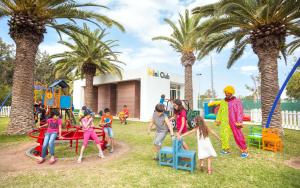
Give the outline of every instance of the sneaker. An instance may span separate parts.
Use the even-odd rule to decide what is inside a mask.
[[[248,153],[245,153],[245,152],[241,154],[241,158],[247,158],[248,157]]]
[[[205,168],[204,164],[200,164],[200,166],[199,167],[201,172],[204,172]]]
[[[159,158],[157,157],[153,157],[153,160],[158,161],[159,161]]]
[[[114,153],[112,152],[114,151],[112,147],[109,151],[110,153]]]
[[[99,157],[103,159],[104,158],[105,158],[104,154],[103,153],[99,153],[98,156]]]
[[[81,163],[82,161],[82,156],[79,156],[78,161],[77,159],[77,163]]]
[[[107,142],[106,147],[110,147],[110,143],[109,145]]]
[[[223,155],[229,155],[230,153],[230,152],[225,150],[221,150],[220,154]]]

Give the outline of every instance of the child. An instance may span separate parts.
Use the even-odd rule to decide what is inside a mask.
[[[104,110],[104,114],[101,119],[101,124],[105,126],[104,127],[105,137],[108,144],[107,145],[109,148],[110,146],[110,151],[108,152],[112,153],[114,150],[114,141],[113,136],[112,123],[113,117],[111,115],[109,108],[105,108]]]
[[[79,117],[79,121],[81,124],[81,119],[84,118],[84,113],[87,109],[87,107],[86,106],[82,106],[82,107],[78,115]]]
[[[94,125],[92,115],[92,111],[86,109],[84,113],[84,116],[81,120],[82,126],[83,132],[84,130],[83,140],[83,144],[81,150],[80,155],[77,161],[79,163],[81,163],[83,155],[83,153],[88,144],[89,139],[92,138],[95,142],[98,148],[99,152],[98,156],[101,158],[105,158],[103,152],[101,148],[100,142],[97,136],[97,135],[94,130]]]
[[[165,96],[166,95],[162,94],[160,100],[159,104],[160,102],[160,104],[164,104],[165,100]]]
[[[39,159],[37,164],[41,164],[46,161],[45,160],[46,154],[49,144],[51,157],[49,161],[49,164],[53,164],[55,163],[57,159],[54,157],[55,141],[56,137],[57,139],[57,135],[59,132],[59,138],[63,138],[61,135],[62,124],[62,120],[59,117],[59,112],[55,110],[54,109],[51,113],[50,117],[47,121],[47,124],[44,125],[40,127],[43,127],[48,126],[44,139],[42,149],[42,155]]]
[[[175,118],[176,122],[177,134],[177,139],[180,139],[181,134],[187,132],[187,113],[185,108],[184,108],[182,103],[181,100],[177,99],[175,99],[173,104],[174,110],[174,116],[170,119],[174,120]],[[184,149],[188,149],[188,147],[186,143],[184,141],[183,144]]]
[[[208,159],[207,160],[208,175],[212,173],[211,164],[211,157],[216,157],[217,155],[210,141],[209,136],[208,138],[209,133],[212,133],[219,141],[220,139],[217,135],[212,129],[208,128],[203,118],[199,116],[198,115],[195,119],[196,127],[192,130],[183,134],[182,137],[183,137],[190,134],[194,132],[197,132],[198,152],[198,158],[200,161],[200,169],[203,170],[204,168],[204,159]]]
[[[40,112],[40,126],[45,125],[47,123],[46,110],[44,105],[41,105]]]
[[[125,106],[124,104],[123,109],[119,114],[119,117],[121,124],[127,124],[127,119],[129,116],[129,111],[126,104]]]
[[[167,108],[168,114],[169,116],[173,116],[174,114],[174,108],[173,104],[174,100],[172,99],[171,98],[168,102]]]
[[[173,128],[167,116],[164,112],[165,110],[165,106],[162,104],[157,104],[155,108],[155,113],[154,111],[152,119],[149,124],[148,134],[150,134],[150,132],[153,126],[153,123],[156,127],[156,132],[155,137],[153,142],[154,146],[155,155],[153,159],[156,160],[158,160],[158,155],[160,148],[161,150],[162,143],[164,140],[169,130],[172,138],[173,136],[174,138]]]

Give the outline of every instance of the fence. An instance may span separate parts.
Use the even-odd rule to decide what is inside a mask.
[[[4,117],[8,116],[7,117],[10,115],[11,107],[10,106],[3,106],[1,110],[0,111],[0,116],[6,116]]]
[[[282,124],[283,128],[298,130],[300,130],[300,112],[292,111],[281,111],[282,117]],[[257,123],[261,123],[262,121],[262,114],[260,109],[252,109],[250,112],[250,114],[252,122]]]
[[[281,110],[286,111],[300,111],[300,100],[281,100]],[[259,100],[257,100],[241,99],[242,101],[244,110],[258,109],[261,108],[261,101]],[[198,99],[198,108],[203,108],[203,104],[204,102],[208,102],[213,101],[220,100],[222,99]]]
[[[283,128],[298,130],[300,130],[300,112],[292,111],[282,111],[282,124]],[[261,109],[253,109],[251,110],[245,110],[244,113],[251,116],[251,121],[254,123],[258,123],[259,125],[262,121],[262,114]],[[10,114],[11,107],[9,106],[5,106],[1,109],[0,114],[0,116],[7,116],[7,118]],[[200,114],[203,118],[203,109],[200,109]]]

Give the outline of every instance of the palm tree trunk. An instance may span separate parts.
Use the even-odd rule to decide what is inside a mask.
[[[84,94],[85,98],[85,105],[89,108],[95,112],[97,111],[97,104],[95,100],[95,90],[93,84],[93,80],[94,74],[92,74],[86,73],[85,76],[86,76],[86,80],[85,95]]]
[[[191,109],[193,109],[193,90],[192,73],[192,65],[189,65],[189,64],[185,66],[185,99],[188,100],[189,104]]]
[[[267,121],[268,116],[277,94],[279,90],[278,73],[278,67],[277,60],[279,52],[279,50],[275,48],[265,48],[261,47],[263,48],[257,48],[256,51],[259,58],[259,69],[261,77],[261,93],[262,115],[262,125],[265,126]],[[270,127],[278,128],[282,129],[281,115],[280,110],[280,100],[272,117],[272,121],[271,122]]]
[[[34,123],[33,109],[34,95],[33,90],[34,80],[34,76],[35,58],[41,39],[34,40],[35,38],[28,37],[24,36],[14,39],[16,44],[16,59],[14,63],[13,88],[12,86],[12,103],[11,107],[10,121],[9,125],[7,129],[7,134],[13,135],[20,134],[24,134],[33,129]]]

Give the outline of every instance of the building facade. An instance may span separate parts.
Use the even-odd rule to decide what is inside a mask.
[[[166,99],[175,98],[184,99],[184,77],[179,75],[171,74],[166,71],[162,71],[144,67],[136,70],[128,70],[122,74],[122,78],[115,75],[111,75],[95,76],[94,79],[94,106],[92,108],[98,112],[106,107],[110,108],[113,115],[116,115],[122,108],[125,104],[128,106],[131,118],[137,118],[143,121],[149,121],[153,113],[155,105],[159,102],[161,94],[165,94]],[[84,104],[84,96],[85,80],[74,80],[73,97],[73,102],[75,109],[80,109]]]

